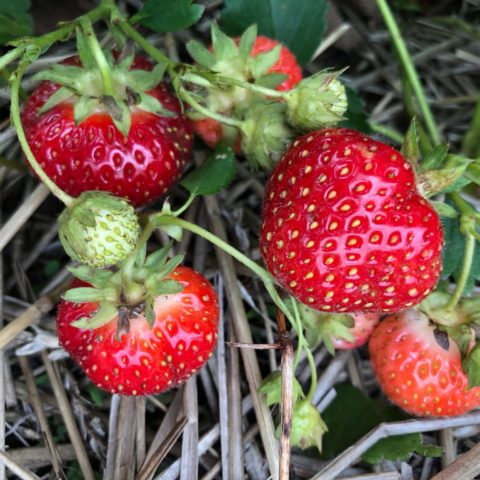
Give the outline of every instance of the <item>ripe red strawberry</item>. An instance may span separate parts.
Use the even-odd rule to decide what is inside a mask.
[[[124,311],[128,314],[128,332],[120,333],[124,325],[119,327],[119,316],[96,329],[82,329],[70,324],[84,317],[90,318],[98,309],[98,302],[76,303],[63,300],[59,307],[57,317],[57,329],[60,343],[84,369],[88,377],[98,386],[113,393],[128,395],[139,395],[156,394],[179,385],[204,365],[214,349],[216,341],[219,312],[217,296],[210,283],[200,274],[189,268],[180,266],[165,278],[179,282],[184,288],[180,293],[157,295],[154,306],[154,322],[151,328],[144,315],[141,305]],[[83,286],[88,284],[76,281],[75,286]]]
[[[350,315],[354,318],[354,323],[353,327],[349,329],[349,332],[353,338],[353,340],[349,341],[345,339],[336,337],[332,337],[332,343],[335,349],[345,350],[352,349],[362,346],[366,343],[375,327],[378,323],[380,318],[378,314],[357,312]]]
[[[315,309],[327,312],[393,312],[415,305],[425,298],[436,285],[441,269],[442,230],[438,216],[432,207],[416,190],[414,174],[411,167],[397,150],[350,129],[322,129],[303,136],[294,143],[272,173],[267,187],[263,210],[263,220],[261,232],[261,250],[267,267],[281,285],[306,304]]]
[[[191,152],[192,144],[191,123],[182,115],[179,103],[168,90],[165,84],[161,83],[146,91],[146,95],[158,100],[165,110],[173,112],[175,116],[165,116],[142,109],[130,101],[131,125],[127,138],[119,130],[102,102],[76,126],[74,119],[74,107],[78,102],[78,95],[73,96],[59,103],[43,113],[39,111],[42,107],[61,86],[57,83],[45,80],[34,91],[24,106],[22,118],[28,142],[37,160],[51,179],[65,192],[75,197],[84,191],[95,190],[107,191],[128,199],[135,207],[148,203],[164,194],[179,177]],[[130,71],[152,71],[152,64],[138,56],[130,67]],[[72,57],[62,64],[73,67],[81,65],[77,57]],[[84,94],[89,94],[90,85],[86,83],[74,88],[84,89]]]
[[[456,343],[443,332],[435,333],[435,328],[426,315],[416,310],[408,310],[388,317],[374,329],[369,345],[372,366],[382,389],[390,400],[409,413],[419,416],[453,416],[462,414],[480,405],[480,386],[467,390],[468,380],[462,369],[460,352]]]
[[[261,36],[257,36],[254,41],[250,53],[250,59],[272,51],[275,47],[280,46],[279,55],[274,63],[263,70],[253,69],[249,61],[242,58],[238,51],[232,56],[231,44],[225,49],[225,42],[213,43],[209,50],[213,52],[216,62],[212,70],[228,76],[251,82],[255,80],[257,75],[262,76],[267,74],[276,73],[286,75],[285,79],[275,89],[279,91],[287,91],[291,89],[302,80],[302,71],[293,53],[285,46],[276,40]],[[250,95],[246,90],[240,87],[235,87],[230,90],[223,90],[219,92],[212,92],[207,101],[208,106],[217,112],[229,114],[238,106],[245,108],[249,101]],[[214,148],[221,139],[235,147],[236,151],[240,154],[239,138],[225,135],[225,129],[218,121],[211,119],[200,119],[194,121],[194,131],[209,147]],[[213,39],[226,38],[216,27],[212,28],[217,32]],[[232,40],[239,46],[241,39],[238,37]]]

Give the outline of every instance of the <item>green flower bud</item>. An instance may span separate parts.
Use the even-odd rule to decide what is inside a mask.
[[[59,237],[66,252],[72,259],[93,267],[105,267],[115,265],[121,262],[134,250],[140,231],[138,219],[132,206],[125,200],[104,192],[94,191],[84,192],[71,206],[63,211],[58,220],[59,224]]]
[[[294,130],[289,125],[286,120],[286,104],[279,102],[258,102],[247,110],[242,128],[241,148],[247,158],[253,167],[260,167],[270,171],[277,162],[278,162],[294,139],[298,136]]]
[[[292,90],[286,94],[287,102],[287,110],[286,114],[289,123],[300,130],[309,131],[322,127],[333,125],[342,120],[342,116],[347,109],[348,105],[345,87],[336,77],[342,72],[326,72],[324,71],[303,80]]]
[[[329,430],[322,419],[319,412],[316,407],[311,404],[309,400],[300,400],[294,405],[291,434],[291,446],[303,449],[311,447],[316,447],[320,453],[322,449],[322,437]]]

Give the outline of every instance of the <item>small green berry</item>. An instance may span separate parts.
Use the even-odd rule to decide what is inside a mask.
[[[70,206],[61,214],[58,220],[59,224],[59,236],[64,249],[71,258],[92,267],[105,267],[115,265],[121,262],[134,250],[139,235],[140,229],[137,216],[132,206],[125,200],[105,192],[91,191],[84,193]]]
[[[348,105],[345,87],[336,77],[342,72],[334,72],[324,71],[303,80],[292,90],[286,94],[287,102],[287,118],[289,123],[296,128],[303,131],[311,131],[319,128],[333,125],[342,120],[342,116],[347,109]]]
[[[241,147],[245,155],[253,167],[260,167],[269,170],[278,162],[294,139],[298,136],[286,121],[286,104],[279,102],[258,102],[247,110],[242,128]]]

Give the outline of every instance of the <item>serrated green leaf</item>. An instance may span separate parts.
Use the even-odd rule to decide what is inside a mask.
[[[424,456],[429,456],[438,457],[443,455],[443,449],[437,446],[424,444],[420,433],[413,433],[404,435],[388,437],[379,441],[362,455],[362,459],[372,464],[378,464],[384,460],[395,461],[407,461],[415,451]]]
[[[118,310],[116,306],[112,303],[106,302],[100,303],[100,307],[94,315],[90,318],[84,317],[78,320],[71,323],[71,325],[77,328],[88,329],[94,329],[98,328],[115,319],[118,315]]]
[[[360,438],[377,425],[383,421],[383,417],[374,401],[366,396],[363,392],[352,386],[348,385],[335,385],[336,394],[335,398],[322,414],[324,420],[327,425],[329,430],[324,437],[322,456],[324,458],[332,458],[353,444]]]
[[[256,39],[258,30],[256,24],[249,27],[245,30],[241,36],[239,46],[239,51],[240,55],[245,61],[249,58],[252,51],[253,45]]]
[[[176,267],[177,267],[183,262],[184,256],[182,255],[176,255],[170,259],[162,266],[156,268],[156,273],[151,277],[161,279],[165,277],[170,273],[174,271]],[[146,284],[148,288],[151,284],[148,278]]]
[[[91,98],[83,96],[80,96],[74,104],[74,120],[76,125],[78,125],[93,113],[95,109],[99,104],[99,99],[95,98]]]
[[[211,69],[215,63],[215,59],[212,53],[204,46],[196,40],[191,40],[186,43],[186,48],[188,52],[195,62],[204,67],[208,69]]]
[[[271,73],[259,77],[255,80],[255,84],[261,86],[268,88],[274,89],[277,87],[287,79],[287,75],[278,73]]]
[[[338,125],[342,127],[351,128],[368,134],[372,132],[372,129],[368,122],[368,116],[365,111],[365,103],[356,91],[347,86],[345,88],[347,96],[348,106],[347,110],[343,116],[347,119],[340,122]]]
[[[150,268],[155,268],[165,263],[165,261],[172,247],[173,243],[171,240],[169,243],[160,249],[154,252],[148,256],[145,262],[145,267]]]
[[[32,17],[28,12],[31,4],[30,0],[0,0],[0,44],[2,45],[14,39],[33,34],[33,21]]]
[[[323,36],[327,6],[326,0],[278,0],[225,0],[225,8],[222,13],[221,20],[221,28],[230,35],[241,35],[244,30],[252,25],[257,24],[259,34],[281,41],[293,52],[301,66],[309,63],[314,53],[320,44]]]
[[[100,289],[89,287],[79,287],[71,289],[64,293],[63,298],[64,300],[75,303],[94,302],[102,301],[104,298],[104,292]]]
[[[139,101],[136,105],[138,108],[164,117],[173,117],[178,116],[173,112],[165,108],[158,99],[147,93],[139,93]]]
[[[204,10],[204,6],[192,3],[192,0],[147,0],[140,11],[131,18],[131,22],[140,24],[154,31],[163,33],[168,32],[173,32],[185,29],[196,23],[202,17]]]
[[[280,55],[281,45],[277,45],[276,47],[269,51],[264,53],[258,54],[248,59],[248,65],[251,72],[253,78],[258,78],[266,74],[271,67],[278,61]]]
[[[49,110],[55,106],[71,98],[74,94],[72,91],[65,87],[61,87],[51,95],[41,108],[37,111],[41,114]]]
[[[443,202],[433,201],[430,200],[429,202],[433,207],[437,213],[440,217],[451,218],[455,218],[458,216],[458,212],[455,209],[455,208],[450,205]]]
[[[405,157],[414,169],[416,172],[418,169],[418,162],[420,157],[419,140],[416,119],[412,118],[408,129],[405,135],[401,150],[402,155]]]
[[[234,40],[222,32],[216,23],[212,23],[211,28],[212,49],[216,59],[221,61],[224,60],[229,60],[238,56],[239,51],[237,45]]]
[[[449,145],[447,144],[437,146],[424,157],[419,166],[421,172],[440,168],[446,158],[448,151]]]
[[[199,167],[184,177],[180,183],[184,187],[193,195],[209,195],[214,194],[227,187],[236,175],[236,163],[233,151],[230,147],[219,145],[216,148],[212,156]]]

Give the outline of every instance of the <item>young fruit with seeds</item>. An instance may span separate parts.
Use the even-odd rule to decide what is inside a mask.
[[[137,289],[131,287],[125,303],[125,285],[117,273],[112,273],[107,281],[105,272],[98,278],[92,277],[98,288],[90,288],[90,283],[76,281],[74,289],[67,292],[58,309],[57,326],[60,343],[84,370],[92,382],[109,392],[127,395],[142,395],[157,394],[181,384],[205,364],[215,348],[219,313],[217,295],[210,283],[198,272],[183,266],[174,266],[166,275],[164,267],[157,266],[162,280],[150,274],[144,282],[138,282]],[[145,289],[150,292],[146,297],[139,296],[135,302],[133,298]],[[86,279],[88,270],[84,268],[75,272]],[[154,262],[147,259],[145,265],[152,267]],[[139,269],[136,277],[146,274]]]
[[[102,192],[85,192],[68,207],[64,210],[58,219],[59,231],[59,237],[66,252],[72,259],[93,267],[107,267],[120,263],[135,249],[140,230],[137,216],[132,206],[124,199]]]
[[[245,82],[259,83],[273,87],[278,91],[287,91],[293,88],[302,78],[302,71],[293,54],[288,48],[277,41],[263,36],[256,36],[256,27],[251,27],[239,38],[231,38],[222,33],[217,26],[212,25],[212,46],[208,50],[196,41],[190,41],[187,47],[193,58],[202,66],[209,69],[218,74]],[[223,89],[210,88],[206,100],[207,107],[214,112],[229,115],[238,109],[247,110],[253,93],[241,86],[231,86]],[[209,147],[214,148],[221,139],[233,146],[238,145],[238,137],[232,128],[221,124],[216,120],[209,118],[198,118],[194,123],[194,131]]]
[[[26,102],[22,114],[22,120],[29,145],[38,162],[47,174],[63,191],[75,197],[86,191],[93,190],[106,191],[127,199],[135,206],[144,205],[163,195],[180,176],[192,149],[192,132],[190,123],[181,112],[180,104],[161,81],[164,69],[160,66],[153,68],[152,64],[143,58],[130,56],[121,60],[108,59],[115,94],[106,91],[99,69],[85,60],[82,67],[79,57],[73,57],[39,74],[39,78],[44,80],[34,91]]]
[[[432,207],[417,191],[413,169],[399,152],[354,130],[329,128],[313,132],[298,139],[284,156],[271,175],[266,191],[261,232],[261,250],[267,267],[279,284],[308,306],[324,312],[394,312],[418,304],[435,288],[440,273],[443,236],[440,220]]]
[[[376,328],[371,337],[369,345],[372,366],[382,389],[390,400],[409,413],[419,416],[456,416],[480,406],[480,387],[467,389],[468,380],[462,368],[460,351],[456,343],[445,332],[440,330],[432,324],[427,316],[416,310],[409,310],[386,317]]]

